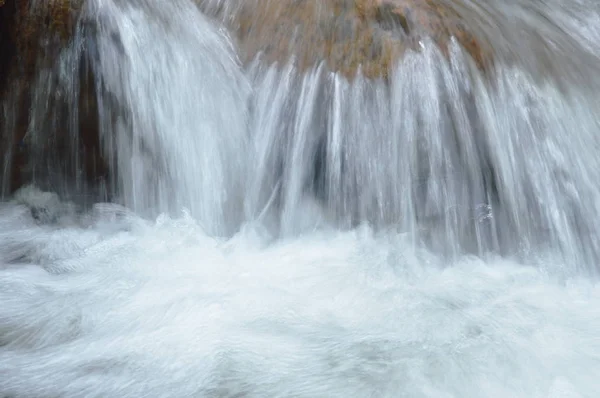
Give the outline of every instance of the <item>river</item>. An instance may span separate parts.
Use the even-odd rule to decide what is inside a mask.
[[[351,81],[321,65],[304,72],[291,65],[267,66],[257,61],[243,66],[226,31],[187,0],[88,0],[83,10],[80,29],[55,66],[59,86],[69,92],[77,82],[68,72],[86,56],[95,73],[101,110],[100,131],[104,149],[113,155],[114,195],[109,202],[81,204],[58,189],[29,185],[0,204],[0,397],[595,397],[600,389],[600,227],[600,107],[600,28],[600,8],[594,1],[461,1],[494,49],[494,74],[479,71],[455,42],[447,57],[430,41],[422,41],[422,51],[405,54],[387,81],[358,76]],[[49,87],[42,73],[32,105],[43,114]]]

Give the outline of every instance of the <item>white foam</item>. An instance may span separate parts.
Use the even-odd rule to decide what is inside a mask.
[[[596,396],[600,388],[600,291],[596,277],[600,255],[597,222],[600,209],[597,94],[593,90],[598,51],[594,28],[577,30],[583,14],[595,14],[573,0],[568,10],[554,1],[463,2],[474,10],[481,29],[495,17],[501,22],[488,26],[497,54],[498,67],[485,79],[459,47],[451,47],[449,62],[425,39],[421,54],[407,53],[386,83],[358,77],[352,82],[319,66],[302,74],[292,65],[266,66],[256,62],[242,69],[226,33],[185,0],[88,0],[73,46],[61,54],[60,77],[73,84],[71,68],[79,63],[83,44],[97,46],[90,60],[96,73],[103,144],[119,166],[113,169],[124,206],[102,203],[87,211],[29,186],[17,194],[13,202],[0,204],[0,397],[199,397],[245,396],[256,397],[517,397]],[[34,96],[42,114],[54,71],[44,70]],[[209,2],[233,13],[237,0]],[[321,191],[310,186],[320,172]],[[32,119],[32,133],[45,140]],[[541,66],[553,48],[553,62]]]
[[[445,264],[428,252],[415,252],[402,234],[375,235],[367,228],[345,233],[316,232],[299,238],[268,244],[249,231],[227,242],[209,238],[190,217],[179,219],[162,218],[155,223],[131,222],[129,231],[107,232],[94,226],[59,228],[29,225],[22,234],[0,234],[0,253],[17,244],[30,247],[21,264],[3,264],[0,273],[0,392],[5,396],[157,396],[317,396],[506,397],[594,396],[600,387],[597,376],[600,362],[600,287],[586,279],[562,279],[540,272],[539,268],[498,259],[463,258],[455,264]],[[2,221],[11,231],[19,229],[4,211]]]

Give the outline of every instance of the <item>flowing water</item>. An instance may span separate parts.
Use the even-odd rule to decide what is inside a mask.
[[[600,389],[600,227],[600,113],[598,109],[600,79],[600,8],[594,1],[454,1],[494,49],[494,71],[483,74],[455,42],[446,57],[431,41],[422,41],[422,51],[405,54],[387,79],[346,78],[319,65],[305,72],[290,65],[241,64],[236,44],[215,16],[236,12],[237,0],[207,1],[203,15],[190,0],[87,0],[75,36],[50,68],[41,69],[31,95],[30,146],[42,148],[49,120],[57,117],[47,98],[60,91],[71,109],[68,130],[76,141],[80,77],[74,71],[84,63],[93,71],[101,143],[112,173],[111,184],[90,200],[81,200],[82,183],[58,179],[40,149],[35,185],[25,187],[0,204],[0,397],[283,397],[596,397]],[[3,116],[11,115],[11,103],[5,103]]]

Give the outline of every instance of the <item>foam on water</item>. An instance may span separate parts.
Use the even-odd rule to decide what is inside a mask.
[[[62,216],[72,226],[61,229],[35,224],[26,205],[6,204],[0,210],[3,265],[0,274],[0,389],[4,396],[257,396],[378,396],[535,397],[594,396],[600,386],[596,373],[600,364],[600,289],[587,279],[561,279],[541,271],[536,264],[524,265],[492,257],[486,261],[473,257],[450,264],[425,251],[416,251],[403,234],[379,235],[364,227],[344,233],[323,233],[269,244],[249,228],[229,241],[210,239],[189,216],[179,219],[161,218],[155,223],[144,221],[118,207],[98,206],[91,214]]]
[[[600,389],[600,291],[598,287],[600,171],[597,80],[600,30],[592,27],[600,6],[582,1],[558,1],[455,2],[494,46],[496,67],[484,76],[455,42],[447,58],[429,41],[423,39],[421,52],[404,55],[387,81],[358,78],[350,81],[320,65],[303,72],[293,65],[238,64],[235,45],[217,21],[203,15],[189,0],[87,0],[75,36],[53,68],[41,70],[32,94],[31,146],[47,140],[45,123],[57,116],[47,102],[52,92],[62,90],[73,110],[69,133],[77,136],[79,77],[72,73],[82,61],[94,72],[102,142],[113,174],[112,203],[97,203],[90,208],[66,201],[62,185],[54,186],[60,195],[26,187],[0,206],[0,397],[174,396],[413,397],[594,397]],[[238,1],[206,1],[205,10],[236,13]],[[47,166],[45,158],[34,165],[37,171]]]

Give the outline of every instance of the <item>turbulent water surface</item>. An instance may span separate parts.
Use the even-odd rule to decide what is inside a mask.
[[[241,64],[236,46],[218,20],[205,16],[189,0],[87,0],[76,35],[51,70],[42,70],[32,93],[35,114],[30,127],[32,145],[44,139],[41,121],[52,116],[46,104],[50,91],[61,90],[76,109],[78,82],[69,71],[84,60],[94,71],[102,143],[114,174],[111,203],[81,203],[59,183],[51,193],[28,185],[0,205],[0,397],[548,397],[596,397],[600,389],[600,240],[600,156],[598,74],[600,70],[600,8],[592,1],[456,1],[495,50],[494,70],[483,74],[456,43],[447,56],[425,39],[420,52],[405,55],[387,80],[347,79],[320,66],[303,72],[290,65]],[[238,1],[206,2],[210,5],[235,12]]]

